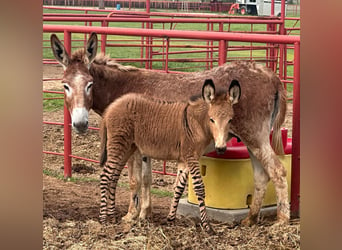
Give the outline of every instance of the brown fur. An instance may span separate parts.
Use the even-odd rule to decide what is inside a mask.
[[[103,170],[101,177],[101,203],[100,218],[101,222],[105,222],[107,216],[112,214],[107,212],[109,185],[113,188],[110,192],[114,198],[110,200],[112,206],[108,210],[114,211],[116,183],[123,167],[136,149],[146,156],[166,160],[176,160],[186,164],[186,173],[190,172],[192,174],[194,189],[198,197],[202,223],[208,232],[213,232],[207,219],[204,200],[205,196],[204,188],[199,169],[199,159],[213,139],[220,150],[226,147],[230,122],[233,117],[233,104],[237,104],[240,94],[240,90],[237,82],[231,85],[228,94],[224,92],[215,95],[215,89],[210,80],[206,80],[203,89],[202,97],[187,103],[181,102],[174,102],[154,101],[142,95],[136,94],[127,94],[114,101],[107,109],[104,114],[100,130],[101,142],[101,163]],[[184,189],[184,180],[176,189],[176,194],[181,194]],[[174,207],[178,206],[178,197],[174,202]],[[107,180],[113,180],[113,186]],[[171,208],[173,214],[177,211]]]

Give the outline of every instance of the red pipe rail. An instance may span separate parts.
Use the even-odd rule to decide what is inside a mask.
[[[291,213],[298,216],[299,210],[299,192],[300,170],[300,140],[299,113],[300,101],[299,97],[300,67],[299,63],[300,49],[300,40],[299,36],[276,35],[252,34],[228,33],[205,31],[192,31],[170,30],[162,30],[127,28],[99,27],[73,26],[63,25],[43,25],[43,31],[47,32],[64,33],[64,44],[69,53],[71,49],[71,33],[88,33],[95,32],[102,35],[113,35],[136,36],[170,38],[176,38],[199,39],[219,42],[219,66],[226,62],[227,54],[227,41],[250,42],[276,44],[280,44],[284,45],[289,44],[294,45],[294,61],[293,63],[294,71],[293,86],[294,84],[293,103],[293,137],[292,160],[292,172],[291,195]],[[64,111],[64,163],[65,166],[64,177],[71,177],[71,157],[73,157],[71,153],[71,136],[70,115],[65,106]]]
[[[116,16],[112,17],[113,11],[107,15],[98,15],[94,16],[91,14],[76,14],[72,15],[56,13],[58,14],[44,14],[43,19],[44,22],[59,22],[63,21],[68,22],[84,22],[91,25],[96,22],[103,26],[108,27],[110,22],[141,23],[142,27],[150,28],[153,29],[154,24],[163,24],[163,30],[165,24],[170,24],[170,29],[174,29],[178,23],[197,23],[206,24],[207,31],[214,31],[215,27],[214,24],[216,24],[219,32],[238,32],[242,33],[242,31],[234,31],[230,28],[232,24],[247,24],[251,25],[250,31],[243,31],[247,33],[262,34],[275,34],[286,33],[276,29],[277,25],[284,28],[283,21],[276,17],[265,17],[261,18],[249,17],[231,17],[223,19],[220,19],[215,16],[211,16],[209,19],[207,15],[198,15],[200,14],[190,16],[178,18],[146,18],[146,14],[138,14],[134,11],[134,15],[121,16]],[[144,48],[146,48],[146,58],[143,60],[143,53],[140,59],[135,59],[141,63],[145,62],[145,67],[152,70],[152,56],[156,55],[149,46],[161,47],[158,45],[152,45],[151,39],[147,38],[145,44],[143,37],[140,45],[133,45],[129,47],[141,47],[141,54]],[[277,65],[275,56],[277,48],[272,48],[269,46],[264,48],[266,51],[270,50],[268,58],[273,58],[266,63],[273,69],[275,69]],[[209,69],[209,62],[211,68],[213,62],[218,60],[213,60],[212,56],[215,51],[209,48],[209,43],[206,48],[207,56],[206,69]],[[105,35],[103,35],[101,41],[101,51],[105,53],[106,47],[115,47],[119,45],[115,44],[108,43]],[[253,25],[263,24],[267,25],[265,31],[253,31]],[[195,50],[188,53],[198,53],[201,51]],[[228,30],[225,30],[223,27],[228,24]],[[255,50],[251,43],[250,51]],[[173,13],[167,16],[170,17],[174,17]],[[122,60],[127,62],[132,59]],[[160,13],[163,17],[166,13]],[[170,48],[176,48],[173,44]],[[160,54],[164,56],[164,51]],[[281,59],[279,63],[283,63]],[[165,41],[162,42],[165,46]],[[179,52],[184,54],[184,51]],[[212,57],[209,59],[209,54]],[[129,46],[127,43],[125,46]],[[183,60],[190,62],[189,60]]]

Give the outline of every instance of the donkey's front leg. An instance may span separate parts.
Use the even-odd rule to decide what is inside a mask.
[[[141,155],[140,153],[137,149],[135,152],[130,158],[127,163],[130,189],[130,202],[127,214],[121,219],[125,221],[129,222],[136,218],[139,214],[140,210],[140,200],[141,180],[142,166],[141,159]]]
[[[188,168],[185,168],[185,165],[182,163],[178,163],[178,171],[177,176],[174,187],[174,193],[169,213],[167,217],[167,220],[172,221],[176,218],[176,212],[178,207],[179,201],[184,191],[185,187],[186,186],[189,172]]]
[[[115,193],[118,180],[121,172],[125,164],[114,164],[112,160],[112,163],[106,162],[103,168],[100,179],[100,190],[101,194],[100,207],[100,213],[99,217],[100,223],[104,224],[107,220],[107,216],[114,219],[115,203]]]
[[[204,228],[209,234],[213,234],[215,233],[210,224],[208,220],[205,204],[205,189],[204,184],[202,180],[199,168],[199,164],[198,160],[191,160],[193,161],[188,161],[188,166],[190,170],[190,173],[192,177],[192,181],[194,189],[195,192],[198,199],[200,212],[200,217],[201,223]]]

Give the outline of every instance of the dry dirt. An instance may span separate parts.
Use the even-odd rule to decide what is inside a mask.
[[[263,218],[257,225],[250,227],[245,227],[212,221],[212,225],[217,234],[211,236],[207,235],[201,228],[198,220],[191,219],[180,216],[172,223],[166,222],[166,218],[171,200],[170,196],[159,194],[152,195],[153,211],[153,216],[150,221],[138,222],[129,225],[122,223],[120,218],[127,212],[129,192],[127,179],[127,169],[123,171],[116,194],[116,216],[118,223],[104,226],[98,223],[99,207],[99,181],[100,168],[97,163],[88,162],[80,160],[73,160],[73,176],[76,180],[66,181],[60,178],[63,174],[63,157],[53,155],[43,154],[43,249],[50,249],[300,249],[300,220],[291,220],[290,225],[274,225],[275,218]],[[97,131],[92,130],[83,135],[72,134],[73,154],[97,160],[99,156],[99,137]],[[43,149],[46,151],[63,152],[63,127],[43,124]],[[175,177],[153,174],[153,183],[152,188],[157,191],[171,191]],[[43,72],[44,78],[59,78],[63,75],[61,67],[53,65],[43,65]],[[44,112],[44,121],[63,121],[63,110],[53,112]],[[59,80],[43,81],[43,89],[56,90],[63,89]],[[91,111],[90,116],[90,126],[98,126],[100,117]],[[292,108],[290,105],[285,127],[291,129],[291,120]],[[175,173],[176,169],[174,162],[167,162],[167,171]],[[153,161],[153,170],[162,170],[163,162]]]

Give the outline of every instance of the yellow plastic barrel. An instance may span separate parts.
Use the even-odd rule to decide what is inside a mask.
[[[200,158],[200,166],[201,174],[205,187],[205,204],[209,207],[223,209],[238,209],[247,208],[251,202],[254,190],[254,183],[252,166],[251,161],[249,158],[247,148],[241,143],[237,142],[234,137],[227,145],[227,150],[224,156],[215,156],[215,153],[212,152]],[[292,140],[293,139],[287,138],[287,130],[283,134],[283,140],[285,155],[278,156],[280,160],[286,169],[289,195],[290,197],[291,177],[291,162]],[[276,195],[273,183],[271,180],[268,184],[267,189],[263,203],[263,206],[276,205]],[[193,189],[191,176],[189,173],[188,188],[188,202],[198,204],[197,197]]]

